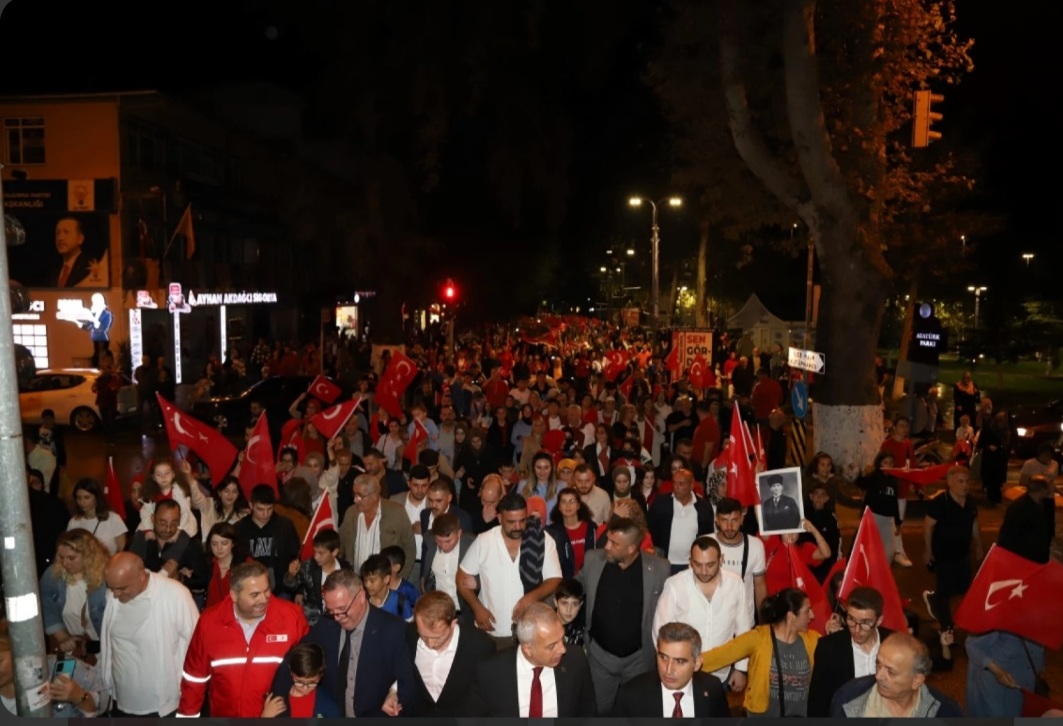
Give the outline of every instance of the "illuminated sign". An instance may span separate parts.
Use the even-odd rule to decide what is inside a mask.
[[[191,308],[188,301],[186,301],[180,283],[170,283],[168,287],[168,296],[167,300],[169,313],[177,314],[190,312]],[[180,383],[180,377],[178,376],[175,382]]]
[[[249,304],[278,303],[276,292],[247,292],[204,293],[196,294],[190,290],[188,297],[188,304],[192,306],[215,306]]]
[[[133,371],[133,380],[135,381],[135,371],[142,364],[143,348],[142,323],[142,313],[140,309],[129,309],[129,328],[130,348],[131,366],[130,370]]]
[[[150,292],[146,290],[138,290],[136,293],[136,308],[158,309],[158,305],[152,297]]]

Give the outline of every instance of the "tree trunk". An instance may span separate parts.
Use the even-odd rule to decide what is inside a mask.
[[[708,249],[710,226],[708,220],[702,220],[700,227],[700,234],[696,286],[695,321],[695,327],[704,328],[708,327],[707,302],[706,290]]]

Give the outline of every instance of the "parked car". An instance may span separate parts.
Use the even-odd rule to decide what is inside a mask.
[[[1050,400],[1045,406],[1018,408],[1012,416],[1012,425],[1015,436],[1013,450],[1016,456],[1024,459],[1034,457],[1041,443],[1051,443],[1058,450],[1063,442],[1063,399]]]
[[[96,404],[96,394],[91,387],[101,374],[101,370],[88,368],[42,369],[33,375],[20,387],[20,406],[22,423],[29,425],[38,425],[42,421],[41,412],[46,409],[54,411],[57,423],[67,423],[79,431],[86,432],[96,429],[101,424],[101,416]],[[135,412],[137,408],[136,387],[127,376],[120,374],[123,384],[118,393],[118,416],[125,416]]]
[[[309,388],[315,376],[274,376],[259,381],[237,394],[211,397],[198,400],[192,406],[191,412],[194,417],[234,437],[241,437],[250,418],[250,404],[252,400],[258,400],[266,412],[275,439],[281,426],[290,417],[288,411],[292,403]]]

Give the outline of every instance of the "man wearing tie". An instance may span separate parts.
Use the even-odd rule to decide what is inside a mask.
[[[57,222],[55,232],[56,249],[61,258],[62,265],[57,280],[56,287],[64,288],[75,287],[90,274],[90,260],[86,255],[82,254],[85,237],[80,221],[73,216],[60,218]]]
[[[551,718],[590,717],[597,715],[596,700],[587,659],[579,648],[567,649],[564,643],[564,627],[555,610],[541,601],[528,605],[516,623],[516,633],[519,645],[502,651],[480,663],[469,712],[492,717]]]
[[[797,502],[792,498],[782,494],[784,478],[782,474],[769,474],[765,478],[770,491],[770,497],[766,498],[762,505],[763,523],[763,530],[769,532],[784,530],[795,530],[801,528],[801,514]]]
[[[684,623],[672,622],[663,625],[658,632],[656,671],[649,671],[630,680],[620,690],[611,715],[618,717],[661,717],[681,718],[730,717],[730,712],[721,682],[716,676],[701,672],[702,652],[701,639],[696,629]]]

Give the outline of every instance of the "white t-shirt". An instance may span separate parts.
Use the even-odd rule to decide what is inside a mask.
[[[749,546],[744,582],[746,590],[746,597],[750,608],[755,615],[756,605],[753,580],[755,576],[765,575],[766,569],[766,560],[763,542],[758,537],[746,535]],[[743,545],[742,541],[735,545],[728,545],[717,538],[720,545],[723,559],[722,566],[742,578],[742,567]]]
[[[69,522],[66,530],[83,529],[92,533],[108,550],[111,555],[117,554],[117,537],[128,534],[128,529],[123,519],[114,512],[110,512],[106,520],[99,520],[95,518],[72,518]]]
[[[510,556],[505,544],[501,527],[495,527],[478,536],[470,546],[461,562],[460,569],[473,576],[480,576],[481,589],[479,595],[480,602],[494,616],[495,624],[492,634],[497,637],[508,637],[512,635],[512,611],[516,604],[525,595],[519,569],[520,553],[514,558]],[[555,541],[547,533],[544,538],[545,551],[540,581],[562,577]]]
[[[459,565],[459,547],[455,546],[448,554],[438,549],[432,560],[432,572],[435,577],[436,589],[447,593],[453,600],[457,609],[460,610],[463,604],[457,593],[456,586],[456,578]]]
[[[98,640],[99,638],[88,615],[87,606],[87,584],[83,578],[72,585],[67,585],[65,602],[62,614],[65,629],[71,636],[85,635],[92,640]]]
[[[110,605],[116,610],[109,636],[113,650],[112,679],[117,706],[122,711],[133,714],[146,714],[159,711],[159,701],[157,676],[154,672],[155,656],[147,651],[144,646],[151,638],[145,633],[141,632],[151,613],[151,600],[143,593],[127,603],[121,603],[115,598]]]

